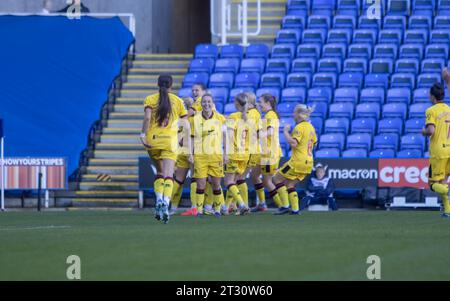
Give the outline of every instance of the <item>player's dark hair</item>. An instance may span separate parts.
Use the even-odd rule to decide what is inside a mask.
[[[207,89],[205,85],[206,84],[200,83],[194,83],[193,86],[198,86],[202,89],[201,90],[205,91]]]
[[[238,104],[243,108],[242,115],[243,120],[246,121],[247,121],[248,118],[247,117],[248,106],[249,102],[248,95],[247,93],[239,93],[239,94],[235,96],[235,99]]]
[[[279,116],[277,110],[277,102],[276,97],[268,93],[264,93],[266,94],[261,95],[261,98],[266,102],[270,103],[272,109],[276,114],[279,119]]]
[[[201,99],[203,100],[205,97],[210,97],[214,103],[214,98],[212,94],[208,93],[205,93],[202,97]]]
[[[430,95],[434,96],[438,102],[443,100],[445,96],[445,92],[444,88],[442,84],[438,82],[437,82],[433,84],[433,85],[430,89]]]
[[[165,120],[171,116],[172,110],[171,104],[168,91],[171,88],[173,81],[172,77],[169,75],[162,75],[158,77],[159,97],[159,101],[158,108],[156,112],[156,119],[159,126],[162,126]]]

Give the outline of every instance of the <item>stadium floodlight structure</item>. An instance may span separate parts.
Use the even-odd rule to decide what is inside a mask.
[[[241,3],[237,4],[232,3],[230,0],[210,0],[211,2],[210,6],[211,18],[211,34],[221,38],[221,43],[218,45],[227,45],[227,37],[242,37],[242,41],[241,45],[245,47],[249,45],[248,40],[248,36],[258,36],[261,31],[261,0],[256,0],[257,6],[257,29],[253,32],[248,32],[248,0],[241,0]],[[231,31],[232,25],[232,18],[231,14],[232,10],[232,5],[237,5],[237,31]],[[216,18],[220,26],[220,30],[216,32]],[[217,13],[219,16],[215,17]]]

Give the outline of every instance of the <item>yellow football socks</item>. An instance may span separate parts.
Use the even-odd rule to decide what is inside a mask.
[[[239,190],[236,184],[231,184],[233,185],[229,185],[228,190],[229,193],[230,191],[232,195],[234,200],[240,206],[245,205]]]
[[[174,185],[173,181],[174,182],[172,178],[166,178],[164,182],[163,199],[167,206],[168,205],[169,205],[173,190]]]
[[[264,185],[262,183],[258,183],[253,186],[255,186],[256,194],[258,199],[258,203],[261,204],[265,204],[265,198]]]
[[[204,190],[201,190],[197,189],[196,191],[196,195],[197,209],[199,214],[202,214],[203,212],[203,207],[205,198],[205,194]]]
[[[283,184],[278,184],[277,186],[276,184],[277,194],[279,195],[281,202],[281,206],[285,208],[288,208],[289,206],[289,198],[286,186]]]
[[[164,187],[164,183],[165,181],[163,177],[159,175],[155,177],[157,178],[156,179],[154,183],[154,190],[157,200],[161,200],[163,197]]]
[[[237,187],[239,190],[239,192],[244,203],[248,208],[248,188],[247,184],[245,180],[238,180],[237,183]]]
[[[282,205],[281,200],[279,194],[278,194],[276,189],[272,191],[271,190],[270,195],[274,202],[277,207],[280,208]]]
[[[183,187],[183,183],[179,182],[178,180],[174,179],[173,188],[172,198],[171,199],[172,209],[174,209],[178,208],[179,204],[180,204]]]
[[[299,210],[299,200],[297,190],[296,192],[295,188],[292,188],[288,190],[289,195],[289,200],[292,212],[298,212]]]
[[[191,208],[196,208],[197,204],[196,197],[197,184],[195,180],[196,179],[191,179],[190,190]]]
[[[216,212],[220,212],[221,206],[225,203],[223,194],[222,190],[215,190],[214,192],[213,190],[213,195],[214,211]]]

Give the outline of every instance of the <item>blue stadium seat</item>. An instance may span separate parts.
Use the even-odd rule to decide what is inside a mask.
[[[358,15],[361,8],[361,1],[359,0],[338,0],[337,3],[337,8],[340,15],[344,14],[347,15]]]
[[[387,7],[387,13],[388,15],[392,15],[409,16],[411,9],[410,4],[410,0],[388,0]]]
[[[420,60],[423,58],[423,54],[424,50],[423,45],[419,44],[404,44],[400,46],[399,58],[412,58]]]
[[[449,44],[450,42],[450,34],[449,30],[437,29],[433,30],[432,30],[430,34],[430,43],[433,44]]]
[[[363,58],[371,60],[372,56],[372,45],[367,43],[356,43],[354,44],[349,45],[348,54],[348,58]]]
[[[287,6],[288,10],[292,9],[297,10],[302,10],[306,12],[308,12],[310,9],[311,5],[311,1],[309,0],[288,0]]]
[[[330,103],[332,99],[332,92],[331,88],[325,87],[315,87],[308,90],[307,97],[308,102],[321,102]]]
[[[292,61],[291,73],[292,72],[302,72],[315,73],[316,71],[316,59],[311,57],[309,58],[298,58]]]
[[[234,77],[235,76],[231,73],[215,73],[210,76],[209,87],[211,88],[220,87],[224,87],[229,89],[233,87]]]
[[[194,97],[192,95],[192,90],[189,86],[189,88],[181,88],[178,92],[178,96],[181,98],[188,97],[192,97],[190,98]]]
[[[323,58],[329,58],[333,57],[334,58],[338,58],[342,60],[346,58],[347,48],[346,44],[340,43],[328,43],[330,44],[325,44],[323,48],[322,55]]]
[[[311,115],[311,117],[319,117],[323,119],[324,119],[327,117],[328,107],[327,103],[323,102],[308,102],[307,105],[314,108],[314,110]]]
[[[394,16],[390,15],[392,16],[385,16],[383,20],[383,28],[386,29],[399,29],[403,31],[406,29],[406,16]]]
[[[204,72],[208,73],[212,73],[212,72],[214,68],[214,60],[212,59],[193,59],[190,64],[189,68],[189,72],[192,73]]]
[[[235,44],[231,44],[229,45],[225,45],[221,47],[221,53],[220,57],[223,58],[235,58],[241,60],[243,57],[243,50],[242,46]]]
[[[223,114],[224,108],[224,103],[222,102],[215,102],[215,105],[216,111],[222,114]]]
[[[344,134],[340,133],[331,133],[329,134],[322,134],[319,139],[319,151],[320,149],[329,148],[335,148],[339,150],[340,151],[344,148],[345,138]]]
[[[286,87],[298,87],[309,88],[311,84],[311,75],[310,73],[302,72],[298,72],[294,73],[291,73],[287,76]]]
[[[260,87],[276,87],[281,89],[284,88],[285,82],[285,74],[283,73],[278,72],[275,72],[271,73],[265,73],[261,76],[261,80]]]
[[[281,103],[277,105],[277,110],[278,114],[282,117],[287,117],[292,116],[292,115],[297,104],[293,102],[284,102],[286,103]]]
[[[219,51],[217,46],[213,44],[200,44],[196,46],[195,53],[195,58],[207,58],[216,59],[218,56]]]
[[[371,149],[372,141],[372,136],[371,134],[363,133],[356,133],[358,134],[353,134],[348,136],[347,139],[347,149],[354,148],[362,148],[366,150],[370,150]]]
[[[373,28],[369,29],[358,29],[354,30],[353,35],[353,43],[366,44],[368,44],[373,45],[377,43],[377,33],[378,29],[376,28]]]
[[[437,4],[438,10],[438,14],[441,15],[450,15],[450,1],[448,0],[438,0],[438,6]]]
[[[230,72],[235,74],[239,71],[240,60],[236,58],[224,58],[216,60],[215,67],[215,73],[219,73]]]
[[[342,157],[345,158],[367,158],[367,151],[366,149],[356,148],[351,148],[342,152]]]
[[[201,83],[206,86],[208,85],[209,77],[209,75],[210,74],[201,72],[202,73],[189,73],[185,75],[183,82],[183,88],[189,88],[196,83]]]
[[[391,103],[383,105],[382,114],[383,118],[399,118],[404,119],[406,118],[407,106],[405,103]]]
[[[304,88],[286,88],[282,90],[281,102],[293,102],[304,103],[306,100],[306,92]]]
[[[390,149],[384,149],[386,150],[380,149],[375,149],[369,153],[369,158],[379,159],[382,158],[394,158],[395,156],[395,151]]]
[[[375,102],[380,104],[384,104],[385,102],[385,93],[383,88],[364,88],[366,89],[361,90],[360,102],[362,103],[369,102]]]
[[[411,90],[415,88],[415,75],[412,73],[396,73],[392,76],[391,81],[391,88],[399,88],[403,87],[407,88]]]
[[[422,158],[422,152],[419,150],[404,150],[397,152],[397,158]]]
[[[361,29],[373,29],[377,30],[381,28],[381,17],[380,19],[376,18],[369,18],[366,14],[362,13],[358,20],[358,28]]]
[[[337,148],[324,148],[317,150],[314,155],[315,158],[339,158],[340,156],[340,150]],[[325,141],[325,143],[329,143],[327,142]]]
[[[310,120],[311,124],[312,124],[316,131],[316,135],[318,135],[322,134],[323,128],[323,119],[320,117],[311,117]]]
[[[409,108],[409,118],[423,118],[425,115],[426,110],[431,106],[431,103],[429,102],[424,102],[422,103],[416,103],[412,104]]]
[[[424,73],[437,73],[441,71],[445,66],[446,61],[443,60],[445,59],[430,58],[432,59],[424,59],[421,64],[421,72]]]
[[[287,58],[292,59],[295,55],[295,44],[289,43],[290,44],[286,43],[282,44],[275,44],[272,49],[271,57],[274,58]]]
[[[345,118],[330,118],[325,121],[324,133],[342,133],[346,135],[348,134],[349,130],[349,119]]]
[[[362,15],[369,15],[367,11],[367,10],[371,8],[371,7],[374,3],[374,1],[362,1]],[[385,0],[383,1],[379,1],[381,12],[381,17],[385,15],[386,13],[386,2]],[[376,17],[378,16],[372,16],[372,18]]]
[[[410,119],[405,122],[405,134],[416,134],[421,132],[425,125],[425,119],[423,118],[412,118],[414,119]]]
[[[397,29],[383,29],[385,30],[380,30],[378,36],[378,43],[384,44],[382,43],[390,44],[388,43],[396,44],[400,44],[402,43],[403,35],[401,30]]]
[[[231,89],[229,93],[229,98],[230,96],[229,102],[233,102],[236,95],[237,95],[241,93],[245,93],[249,92],[253,93],[256,91],[251,87],[240,87],[242,88],[237,88]]]
[[[309,29],[305,29],[302,33],[302,43],[304,44],[311,43],[324,44],[326,39],[326,33],[327,33],[326,29],[313,29],[307,28]]]
[[[278,103],[280,100],[280,89],[276,88],[261,88],[256,91],[256,95],[258,98],[262,96],[264,94],[269,94],[275,97]]]
[[[427,44],[428,42],[428,31],[425,29],[409,29],[405,31],[404,38],[404,43],[407,44],[417,43],[418,44]]]
[[[385,89],[387,89],[389,81],[389,74],[384,74],[377,73],[373,74],[366,74],[364,80],[364,87],[366,88],[373,87],[377,87]]]
[[[265,44],[252,44],[248,46],[246,50],[246,58],[260,58],[267,59],[267,58],[269,54],[269,49],[267,45]]]
[[[374,137],[374,149],[390,149],[395,151],[398,150],[399,139],[399,135],[395,133],[383,133]]]
[[[358,88],[345,87],[343,88],[339,88],[334,91],[334,102],[343,102],[355,104],[358,103]]]
[[[424,29],[429,31],[431,28],[432,17],[431,19],[430,17],[423,15],[414,15],[410,17],[408,23],[409,23],[408,28],[411,29]]]
[[[432,85],[437,82],[441,83],[441,77],[440,73],[423,73],[417,77],[417,88],[431,88]]]
[[[367,64],[367,60],[363,58],[349,58],[344,61],[344,65],[343,70],[345,72],[357,72],[361,73],[366,74],[368,70]]]
[[[435,0],[415,0],[417,1],[412,1],[412,8],[414,13],[416,13],[416,11],[425,10],[434,10],[435,8]]]
[[[232,113],[236,112],[236,108],[234,104],[235,103],[229,103],[224,106],[223,113],[226,115],[228,115]]]
[[[268,59],[266,65],[266,72],[270,73],[275,72],[288,73],[290,68],[291,60],[287,58],[271,58],[273,59]]]
[[[375,58],[371,60],[370,61],[369,73],[386,74],[391,74],[393,71],[393,60],[389,58]]]
[[[305,16],[293,15],[289,14],[285,16],[284,16],[282,20],[282,28],[285,29],[298,29],[303,30],[306,26],[306,21]]]
[[[347,45],[350,43],[352,35],[352,30],[350,29],[344,28],[346,29],[333,29],[329,31],[328,32],[327,39],[327,43],[343,43]]]
[[[417,75],[419,71],[419,62],[417,59],[411,58],[401,58],[403,59],[398,59],[395,64],[395,72],[402,73],[413,73]]]
[[[378,133],[382,134],[383,133],[394,133],[398,135],[400,135],[403,131],[403,120],[398,118],[386,118],[379,120],[378,127]]]
[[[229,97],[229,90],[226,88],[212,88],[208,89],[208,92],[213,95],[214,101],[216,104],[219,103],[225,103],[228,101]]]
[[[441,58],[445,60],[449,59],[449,46],[445,44],[428,44],[430,45],[426,46],[425,53],[425,58]]]
[[[434,29],[450,29],[450,16],[446,15],[448,16],[436,16],[434,19]]]
[[[428,103],[429,101],[429,89],[427,88],[418,88],[420,89],[415,89],[413,95],[413,103]]]
[[[301,30],[297,29],[282,29],[277,32],[276,36],[276,40],[275,40],[277,44],[282,43],[290,43],[297,44],[300,42],[301,34]]]
[[[284,127],[287,125],[291,125],[291,127],[292,129],[294,125],[295,126],[296,123],[294,119],[295,118],[289,117],[281,117],[279,123],[279,131],[282,132],[283,132]],[[281,139],[281,136],[285,136],[283,135],[280,136]]]
[[[333,19],[333,28],[344,29],[351,29],[356,28],[356,26],[357,20],[355,16],[347,15],[336,15]]]
[[[330,105],[329,110],[329,117],[332,118],[337,118],[341,117],[351,119],[353,118],[354,108],[354,104],[352,103],[345,102],[342,102],[338,103],[334,103]]]
[[[350,87],[356,88],[359,90],[362,88],[363,84],[364,75],[360,72],[345,72],[340,75],[339,76],[339,87],[347,87],[352,88]]]
[[[331,17],[326,15],[310,15],[307,20],[308,28],[313,29],[317,29],[315,28],[322,29],[327,29],[331,27]]]
[[[305,57],[320,58],[321,56],[321,48],[320,44],[314,43],[306,43],[304,44],[300,44],[297,48],[297,57],[302,58],[300,57]]]
[[[374,49],[374,58],[386,58],[394,60],[397,59],[398,53],[398,47],[397,45],[389,44],[377,44]]]
[[[372,118],[379,119],[380,113],[380,104],[378,103],[372,102],[368,102],[366,103],[361,103],[356,106],[355,117],[360,118]]]
[[[260,75],[256,73],[240,73],[236,75],[235,82],[235,87],[249,87],[255,89],[258,87],[260,79]]]
[[[366,118],[357,118],[352,121],[351,126],[351,132],[352,134],[357,133],[367,133],[372,135],[375,133],[376,125],[376,119],[372,118],[370,118],[364,117]]]
[[[261,58],[251,58],[247,59],[243,59],[241,62],[240,72],[245,73],[249,73],[254,72],[259,73],[263,73],[265,69],[265,59]]]
[[[311,0],[311,4],[312,14],[323,15],[331,16],[336,7],[336,0]]]
[[[425,148],[425,138],[420,134],[408,134],[401,137],[401,142],[400,146],[401,150],[412,149],[417,149],[423,152]]]
[[[312,86],[315,87],[325,87],[336,88],[337,84],[337,78],[336,74],[327,72],[319,72],[313,75]]]
[[[337,58],[323,58],[318,61],[318,72],[331,72],[336,73],[338,74],[342,72],[342,63],[341,59]]]
[[[387,91],[386,103],[394,103],[396,102],[399,103],[411,104],[411,90],[407,88],[392,88]]]

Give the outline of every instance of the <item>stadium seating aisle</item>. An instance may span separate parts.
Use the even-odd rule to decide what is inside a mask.
[[[209,68],[203,68],[200,73],[196,69],[196,60],[192,61],[182,87],[190,87],[192,76],[197,76],[211,87],[221,86],[228,89],[248,88],[260,95],[266,92],[276,95],[280,102],[279,111],[282,118],[288,118],[294,103],[305,103],[316,106],[313,123],[319,135],[325,135],[325,139],[319,143],[317,151],[321,156],[362,156],[383,154],[383,144],[377,143],[382,135],[395,132],[395,137],[389,137],[395,146],[386,156],[405,155],[405,151],[421,157],[425,154],[428,142],[418,136],[424,121],[425,110],[429,107],[428,90],[433,83],[442,79],[440,73],[443,67],[450,65],[449,49],[450,41],[450,10],[446,1],[437,0],[419,1],[395,0],[382,1],[381,18],[377,20],[368,18],[366,12],[368,6],[365,1],[353,0],[289,0],[286,7],[287,14],[282,18],[280,30],[276,34],[272,50],[263,44],[252,44],[246,49],[236,45],[221,48],[213,45],[198,45],[195,51],[195,58],[209,58]],[[365,134],[370,143],[362,145],[350,145],[347,136]],[[330,152],[329,134],[344,133],[343,140],[333,146],[337,149]],[[232,94],[222,103],[226,113],[232,112]],[[227,59],[234,50],[233,59]],[[217,78],[224,79],[218,83]],[[357,150],[364,149],[366,153]]]

